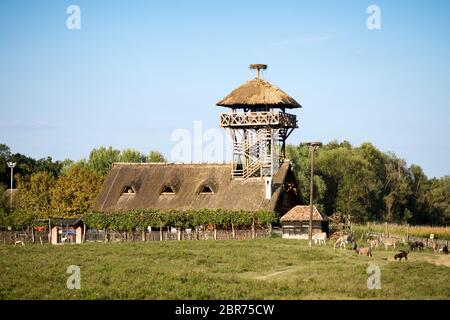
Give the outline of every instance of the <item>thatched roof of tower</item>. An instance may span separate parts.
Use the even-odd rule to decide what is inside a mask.
[[[283,214],[298,203],[298,195],[285,192],[286,184],[296,184],[290,163],[286,161],[282,165],[273,178],[272,198],[268,200],[265,197],[265,184],[264,179],[256,179],[240,180],[231,178],[230,164],[167,164],[147,163],[141,164],[121,163],[115,164],[107,176],[93,207],[95,211],[106,212],[122,212],[120,211],[150,209],[163,210],[176,209],[180,210],[199,209],[221,209],[255,211],[261,210],[276,211]],[[206,185],[212,192],[206,195],[202,190]],[[163,192],[169,186],[174,193]]]
[[[257,77],[256,78],[245,83],[234,90],[215,105],[233,108],[246,107],[253,107],[264,106],[280,108],[301,108],[301,105],[294,99],[277,87],[266,81]]]

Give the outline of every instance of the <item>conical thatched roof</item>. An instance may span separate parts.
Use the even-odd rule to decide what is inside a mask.
[[[260,78],[256,77],[256,78],[245,83],[234,90],[224,98],[217,103],[218,106],[230,107],[231,108],[264,106],[282,108],[301,108],[300,104],[282,90],[268,82]]]

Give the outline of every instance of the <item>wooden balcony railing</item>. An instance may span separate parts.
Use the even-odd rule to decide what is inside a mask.
[[[222,113],[220,116],[220,127],[231,127],[240,128],[256,126],[269,126],[279,128],[297,128],[297,120],[295,115],[284,113],[260,112],[249,112],[245,113]]]

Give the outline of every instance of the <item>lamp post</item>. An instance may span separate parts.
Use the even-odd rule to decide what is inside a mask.
[[[314,153],[317,148],[323,145],[322,144],[321,142],[310,142],[305,145],[309,146],[311,163],[310,185],[310,205],[309,226],[309,232],[308,236],[309,242],[309,247],[311,250],[312,246],[312,231],[313,209],[313,185],[314,163]]]
[[[7,162],[8,167],[11,169],[11,181],[10,198],[10,211],[12,211],[12,207],[13,191],[13,172],[14,168],[16,165],[16,163],[12,162]]]

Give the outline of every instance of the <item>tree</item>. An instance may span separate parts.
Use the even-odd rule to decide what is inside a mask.
[[[287,157],[291,160],[294,166],[294,170],[299,187],[301,191],[300,196],[302,203],[309,203],[310,191],[310,170],[309,147],[301,143],[297,148],[291,145],[287,145],[286,150]],[[322,177],[318,175],[316,171],[315,172],[313,180],[314,188],[314,202],[323,203],[324,197],[326,193],[327,186]],[[320,151],[316,151],[317,155]]]
[[[386,166],[386,178],[384,191],[386,195],[384,198],[386,206],[386,221],[403,221],[403,213],[408,204],[410,198],[413,194],[412,187],[413,178],[410,171],[406,166],[406,162],[402,159],[397,158],[394,153],[388,153],[385,168]]]
[[[98,149],[93,149],[90,153],[88,163],[91,169],[100,175],[104,177],[110,170],[114,162],[120,162],[120,151],[115,149],[114,150],[111,146],[107,148],[101,147]]]
[[[120,156],[120,160],[121,162],[134,163],[138,163],[145,162],[145,156],[141,154],[138,150],[130,149],[125,149],[121,152]]]
[[[60,173],[65,174],[63,173],[67,173],[67,172],[70,168],[71,167],[77,163],[72,160],[67,158],[68,159],[65,159],[60,162],[61,164],[61,168]],[[85,160],[81,160],[80,162],[84,162],[82,163],[87,164]]]
[[[92,206],[101,186],[103,179],[100,175],[89,166],[79,164],[73,166],[64,174],[60,176],[52,190],[52,198],[51,202],[53,213],[59,216],[78,216],[88,211]]]
[[[157,163],[162,162],[166,162],[166,160],[164,156],[159,152],[154,150],[151,150],[149,154],[146,159],[146,162],[150,163],[154,162]]]
[[[36,164],[34,169],[33,172],[42,172],[44,171],[49,173],[55,177],[55,178],[59,176],[63,167],[64,163],[65,162],[57,161],[53,161],[51,156],[46,158],[43,158],[36,161]]]
[[[383,153],[370,143],[366,142],[355,148],[348,142],[332,141],[318,149],[315,164],[314,181],[315,201],[329,215],[339,211],[353,216],[353,221],[360,222],[378,220],[406,223],[421,224],[448,224],[450,207],[448,201],[448,178],[435,179],[429,180],[418,165],[407,167],[406,162],[392,153]],[[287,157],[292,161],[299,187],[301,192],[300,201],[305,204],[309,203],[309,174],[310,167],[308,150],[307,146],[301,144],[297,146],[287,145]]]
[[[56,183],[56,179],[50,172],[38,172],[33,174],[32,174],[29,181],[20,180],[18,183],[18,198],[17,204],[19,210],[27,211],[37,218],[45,218],[51,216],[51,198],[52,190]]]
[[[450,225],[450,176],[445,176],[439,179],[433,179],[431,184],[430,197],[430,209],[431,213],[430,220],[435,224],[439,224]]]
[[[8,181],[9,167],[8,169],[7,162],[9,160],[11,156],[11,152],[9,147],[8,146],[4,144],[0,144],[0,184],[7,186],[9,182]]]

